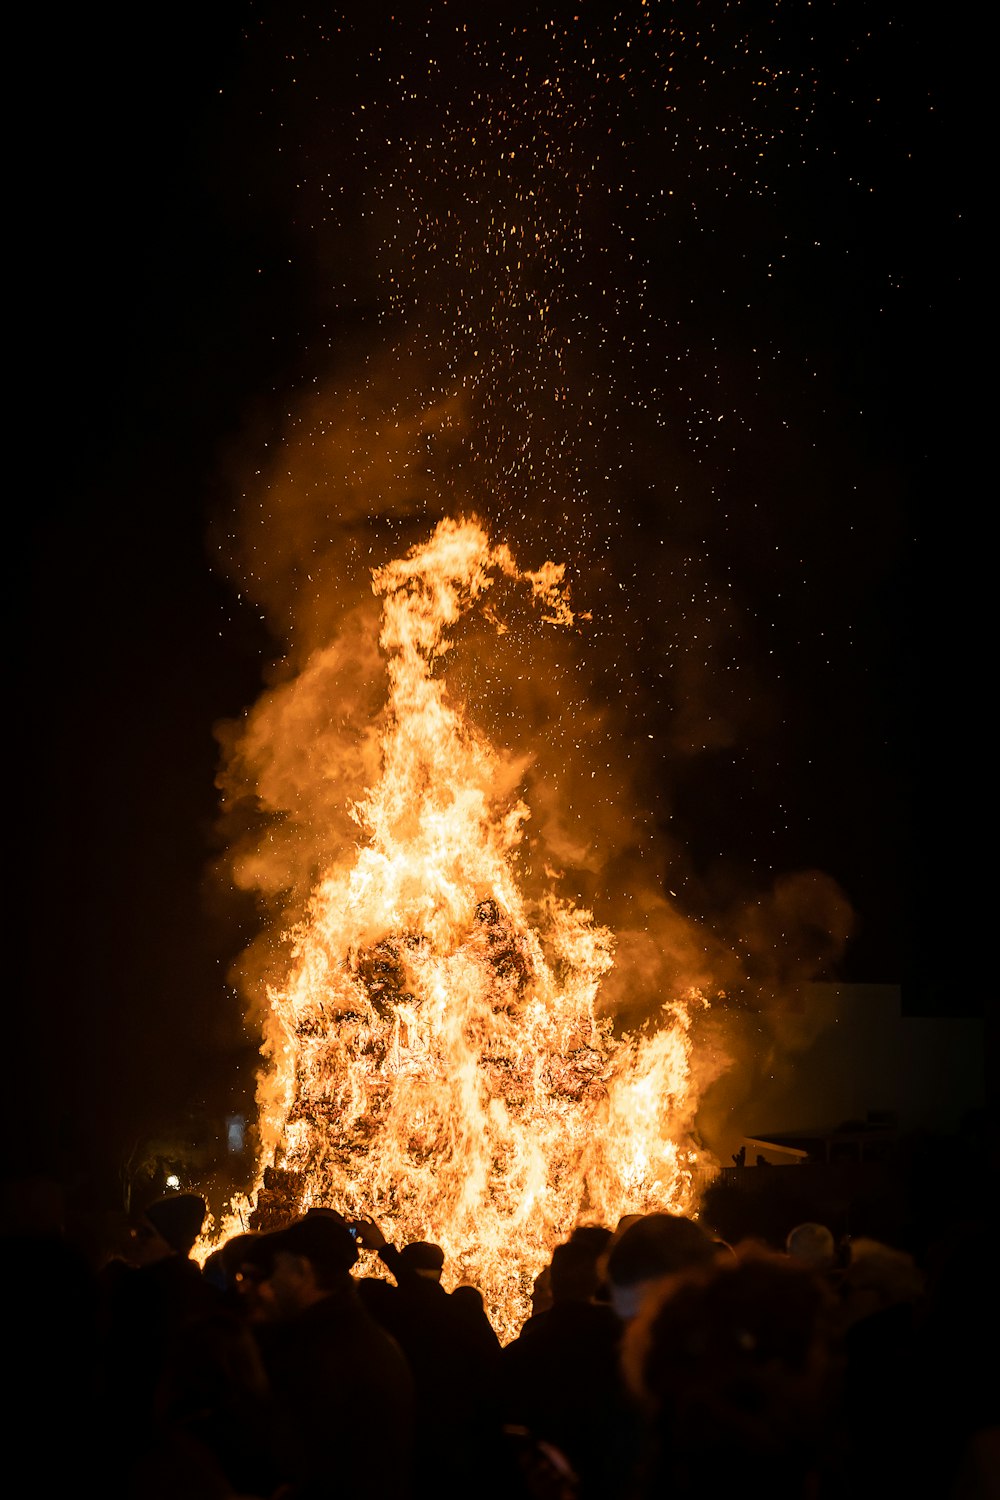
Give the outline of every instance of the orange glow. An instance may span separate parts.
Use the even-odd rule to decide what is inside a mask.
[[[493,544],[476,521],[444,520],[427,543],[373,574],[373,590],[384,600],[380,640],[390,685],[381,744],[381,776],[351,808],[360,838],[319,880],[290,939],[292,962],[284,982],[270,988],[259,1103],[262,1156],[252,1202],[270,1165],[292,1186],[295,1213],[315,1203],[375,1217],[390,1241],[433,1239],[446,1251],[445,1285],[475,1283],[504,1342],[515,1334],[529,1311],[532,1282],[557,1243],[582,1221],[613,1225],[626,1213],[662,1208],[691,1212],[705,1161],[690,1137],[697,1100],[690,1073],[690,1026],[707,1002],[696,990],[669,999],[651,1030],[620,1036],[597,1005],[601,982],[614,964],[614,934],[553,889],[530,902],[518,884],[518,850],[531,812],[511,787],[510,767],[450,698],[441,666],[451,630],[501,576],[530,589],[546,622],[573,624],[562,567],[550,563],[535,573],[520,571],[507,547]]]

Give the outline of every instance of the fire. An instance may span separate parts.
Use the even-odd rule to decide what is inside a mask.
[[[511,784],[509,766],[451,698],[440,667],[449,649],[448,633],[501,576],[529,587],[547,622],[573,624],[562,566],[527,572],[473,520],[442,520],[429,540],[373,574],[373,590],[383,601],[380,641],[389,675],[379,778],[350,809],[362,837],[346,859],[323,874],[290,937],[292,962],[284,982],[271,988],[263,1052],[269,1063],[259,1088],[262,1171],[255,1188],[258,1223],[271,1188],[290,1214],[323,1202],[349,1215],[372,1214],[392,1241],[432,1238],[446,1251],[445,1284],[475,1283],[502,1338],[513,1337],[529,1311],[532,1283],[556,1243],[582,1222],[616,1223],[621,1214],[658,1208],[692,1212],[703,1158],[689,1135],[697,1101],[690,1068],[692,1019],[708,1002],[695,990],[663,1005],[655,1030],[621,1036],[598,1008],[600,985],[615,961],[612,931],[550,889],[529,901],[518,882],[518,852],[530,812]]]

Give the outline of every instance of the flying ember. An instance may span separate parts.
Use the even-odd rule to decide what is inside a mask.
[[[662,1003],[653,1028],[622,1035],[598,1005],[601,982],[615,963],[613,933],[556,892],[555,876],[540,895],[527,896],[519,882],[518,858],[530,810],[511,785],[502,757],[451,696],[441,669],[454,627],[501,578],[530,592],[545,623],[573,624],[562,565],[526,571],[473,520],[445,519],[426,542],[373,574],[373,591],[383,600],[380,640],[389,682],[381,736],[381,774],[349,809],[361,836],[340,863],[324,871],[289,939],[292,961],[283,982],[271,986],[263,1052],[268,1064],[259,1086],[261,1158],[255,1213],[276,1192],[289,1215],[325,1203],[349,1215],[371,1214],[395,1244],[431,1238],[446,1251],[445,1283],[478,1285],[500,1338],[513,1337],[530,1310],[531,1285],[556,1244],[580,1222],[615,1224],[624,1213],[662,1209],[687,1213],[695,1207],[703,1157],[690,1135],[698,1099],[690,1068],[692,1020],[708,1003],[697,990]]]

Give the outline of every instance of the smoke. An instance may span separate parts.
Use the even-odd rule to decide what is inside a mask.
[[[339,344],[336,377],[320,374],[230,461],[231,508],[214,533],[220,566],[264,615],[277,647],[261,697],[241,718],[217,726],[224,875],[258,902],[262,934],[239,960],[235,977],[258,1018],[267,984],[286,962],[284,939],[323,870],[346,855],[360,836],[350,807],[377,778],[386,682],[372,572],[401,556],[446,516],[476,515],[525,570],[565,562],[577,622],[571,630],[544,623],[514,583],[498,581],[482,610],[459,623],[441,665],[450,695],[494,744],[529,810],[519,869],[529,896],[553,885],[616,932],[616,961],[600,1003],[624,1030],[652,1024],[665,1000],[694,987],[716,1001],[699,1026],[701,1083],[753,1075],[746,1054],[789,1055],[809,1043],[809,1025],[789,1001],[803,981],[831,971],[852,929],[848,901],[827,874],[789,871],[733,889],[734,875],[691,849],[691,833],[722,846],[737,814],[720,790],[710,827],[694,828],[683,801],[743,757],[752,775],[782,722],[782,694],[747,587],[732,564],[743,543],[758,540],[759,517],[728,508],[692,453],[718,425],[719,368],[649,325],[647,277],[633,259],[634,234],[603,129],[606,76],[591,71],[582,34],[573,53],[554,27],[549,71],[510,66],[499,37],[495,56],[456,35],[449,80],[410,118],[386,75],[377,143],[357,82],[331,140],[352,143],[340,183],[355,223],[318,210],[316,159],[336,178],[339,162],[291,105],[285,121],[290,170],[313,184],[318,271],[372,254],[370,325]],[[659,388],[635,393],[655,338],[671,351],[677,384],[659,367]],[[653,190],[628,168],[633,217],[647,213]],[[657,199],[672,197],[676,166],[665,162]],[[614,92],[614,111],[624,121],[634,103]],[[719,1118],[741,1092],[737,1080]]]
[[[691,855],[668,830],[672,789],[663,771],[739,737],[752,717],[752,704],[717,713],[687,651],[671,674],[669,654],[654,657],[681,709],[657,702],[655,723],[666,730],[653,744],[642,731],[642,681],[631,683],[633,702],[623,713],[608,689],[623,646],[584,609],[571,630],[543,622],[522,587],[500,578],[481,609],[457,624],[442,664],[449,694],[496,748],[511,797],[523,797],[529,811],[518,870],[529,898],[550,888],[590,910],[615,932],[615,965],[602,987],[599,1008],[623,1032],[655,1025],[663,1005],[694,989],[714,1002],[695,1030],[698,1087],[711,1093],[700,1128],[712,1141],[765,1066],[809,1044],[808,1019],[790,1010],[788,997],[837,958],[851,930],[851,910],[833,881],[818,871],[781,875],[770,890],[718,894],[710,921],[686,910],[670,890],[680,885]],[[459,399],[405,412],[388,354],[363,393],[333,385],[289,418],[287,439],[245,487],[230,563],[287,643],[260,698],[241,719],[219,725],[221,817],[227,877],[258,901],[263,929],[233,973],[257,1025],[265,1015],[267,984],[280,982],[289,960],[284,935],[298,921],[322,872],[348,859],[360,836],[352,805],[377,781],[387,692],[386,657],[379,647],[380,603],[372,591],[372,573],[426,533],[447,508],[449,467],[464,430]],[[755,1032],[748,1042],[745,1011],[731,1004],[753,987]]]
[[[460,391],[436,402],[426,394],[432,385],[426,362],[401,346],[371,351],[353,380],[331,380],[291,403],[265,448],[248,432],[245,445],[230,456],[227,484],[235,499],[231,512],[217,522],[213,542],[221,565],[244,594],[264,609],[270,630],[283,647],[282,670],[293,670],[315,649],[331,643],[349,611],[369,602],[377,622],[378,611],[371,598],[370,568],[388,561],[405,543],[431,528],[447,507],[449,465],[469,425]]]

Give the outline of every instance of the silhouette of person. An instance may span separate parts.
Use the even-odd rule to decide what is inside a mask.
[[[400,1343],[413,1372],[416,1392],[415,1460],[418,1492],[447,1497],[501,1495],[497,1465],[500,1443],[498,1384],[501,1346],[476,1289],[466,1286],[447,1293],[441,1282],[444,1265],[443,1248],[429,1241],[417,1241],[398,1248],[389,1243],[374,1219],[367,1217],[352,1222],[358,1244],[375,1251],[396,1280],[394,1289],[372,1278],[360,1284],[373,1313]]]
[[[277,1463],[287,1486],[281,1500],[328,1500],[372,1492],[372,1463],[378,1463],[378,1492],[395,1498],[412,1494],[413,1376],[398,1342],[366,1312],[351,1272],[359,1252],[343,1217],[328,1209],[314,1209],[286,1227],[263,1236],[254,1253],[265,1256],[270,1322],[253,1322],[270,1384]]]
[[[837,1475],[839,1431],[840,1328],[835,1293],[822,1276],[783,1253],[747,1241],[733,1253],[681,1268],[652,1287],[623,1336],[622,1367],[642,1414],[644,1451],[630,1495],[633,1500],[653,1500],[662,1495],[688,1500],[706,1496],[764,1493],[772,1500],[814,1500],[815,1495],[842,1493],[838,1487],[825,1488]]]
[[[517,1338],[504,1348],[501,1358],[503,1412],[506,1425],[524,1428],[537,1442],[565,1457],[580,1497],[609,1495],[617,1467],[622,1389],[617,1366],[622,1321],[606,1301],[601,1301],[603,1257],[613,1232],[604,1226],[580,1226],[565,1243],[555,1246],[547,1269],[551,1303],[528,1318]]]
[[[203,1276],[200,1265],[190,1256],[208,1212],[205,1200],[195,1193],[175,1193],[146,1205],[132,1220],[124,1260],[110,1262],[102,1269],[103,1319],[109,1409],[115,1412],[121,1436],[123,1470],[140,1459],[157,1440],[155,1402],[158,1386],[185,1327],[219,1308],[222,1294]]]

